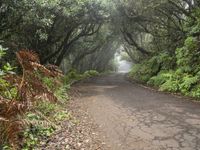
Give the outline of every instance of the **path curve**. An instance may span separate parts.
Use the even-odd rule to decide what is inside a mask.
[[[160,93],[143,87],[137,84],[131,83],[126,80],[124,75],[120,74],[113,74],[95,78],[83,83],[77,85],[78,88],[81,94],[80,100],[87,106],[87,110],[101,131],[102,136],[104,136],[106,141],[110,147],[109,150],[200,150],[200,103],[190,101],[184,98],[176,97],[169,94]]]

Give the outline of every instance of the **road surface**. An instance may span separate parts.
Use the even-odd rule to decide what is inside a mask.
[[[87,107],[88,112],[91,116],[96,124],[98,125],[102,135],[108,144],[110,150],[200,150],[200,103],[191,101],[183,98],[155,91],[141,86],[135,83],[131,83],[125,79],[125,76],[121,74],[113,74],[95,78],[83,83],[77,85],[81,95],[80,99]]]

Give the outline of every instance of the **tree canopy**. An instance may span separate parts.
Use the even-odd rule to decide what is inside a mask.
[[[125,51],[130,57],[133,62],[138,63],[145,59],[149,59],[157,55],[164,54],[175,59],[176,49],[183,46],[188,36],[198,38],[200,33],[199,28],[199,8],[200,2],[197,0],[153,0],[148,1],[144,0],[137,1],[135,0],[114,0],[110,1],[106,0],[54,0],[23,0],[19,1],[9,0],[2,0],[0,3],[0,35],[1,45],[9,49],[7,60],[12,57],[15,52],[21,49],[29,49],[37,52],[43,64],[51,63],[60,66],[71,68],[75,68],[81,71],[88,69],[106,70],[112,62],[117,48],[123,45]],[[168,65],[175,67],[176,63]]]

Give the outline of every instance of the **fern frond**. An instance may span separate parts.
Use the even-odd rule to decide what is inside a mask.
[[[46,67],[40,64],[40,61],[38,56],[35,52],[26,50],[21,50],[16,53],[17,58],[23,70],[23,76],[11,75],[7,75],[3,78],[7,81],[17,89],[18,91],[16,98],[12,99],[6,99],[0,96],[0,135],[2,135],[0,138],[0,144],[2,144],[5,140],[9,142],[14,148],[18,148],[19,142],[19,134],[23,129],[27,125],[31,123],[24,119],[24,114],[31,109],[35,101],[42,99],[48,100],[52,102],[57,102],[57,98],[52,91],[51,91],[42,83],[40,75],[37,74],[42,72],[42,75],[49,77],[58,77],[62,76],[62,70],[61,72],[57,66],[49,65]],[[36,111],[36,113],[42,117],[45,121],[31,122],[34,124],[40,124],[46,126],[51,126],[57,129],[57,126],[41,113]]]
[[[35,62],[40,63],[39,57],[34,51],[26,50],[21,50],[16,53],[19,63],[20,62]]]

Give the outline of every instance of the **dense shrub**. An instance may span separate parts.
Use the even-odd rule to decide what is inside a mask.
[[[162,91],[175,92],[179,92],[185,95],[195,97],[200,97],[200,88],[199,84],[200,76],[200,66],[199,61],[200,63],[199,43],[198,39],[194,37],[188,36],[185,41],[183,47],[179,48],[176,49],[175,53],[175,57],[171,56],[166,53],[161,53],[150,58],[150,59],[146,60],[139,64],[135,65],[134,66],[129,74],[129,76],[135,80],[141,81],[150,85],[158,87]]]
[[[178,69],[181,69],[182,72],[190,73],[198,71],[199,67],[199,63],[198,63],[200,60],[200,54],[198,50],[198,40],[196,38],[192,37],[188,37],[185,41],[185,43],[183,47],[181,48],[177,48],[176,52],[176,56],[177,60]]]
[[[200,98],[200,85],[199,84],[195,86],[194,86],[190,93],[190,96],[197,98]]]
[[[173,68],[175,60],[174,62],[175,57],[170,57],[169,54],[163,52],[163,53],[154,56],[149,59],[146,60],[139,64],[135,64],[132,69],[130,73],[129,74],[130,77],[136,80],[146,83],[149,81],[149,84],[154,84],[150,82],[154,82],[154,77],[152,80],[152,77],[156,76],[161,72],[165,71],[166,70],[170,70],[168,69]],[[159,76],[158,78],[162,79],[160,78],[163,78]],[[158,84],[160,83],[155,83]]]
[[[164,75],[169,79],[167,79],[165,83],[164,83],[160,86],[160,90],[162,91],[177,92],[179,89],[180,75],[176,73],[178,72],[169,72],[165,74]]]
[[[193,86],[197,84],[199,80],[197,76],[187,75],[187,74],[183,76],[182,81],[179,86],[180,88],[180,92],[186,95],[190,95],[190,92]]]
[[[192,14],[195,19],[190,17],[186,17],[186,21],[183,26],[184,30],[187,34],[184,40],[180,40],[180,43],[175,46],[174,51],[170,50],[162,51],[155,53],[146,60],[143,61],[139,64],[133,67],[132,71],[130,72],[130,76],[136,80],[142,81],[150,85],[158,87],[162,91],[179,92],[185,95],[200,98],[200,63],[199,65],[200,59],[200,43],[199,38],[200,28],[200,9],[198,8],[193,10]]]
[[[144,64],[135,64],[132,69],[130,73],[129,72],[129,77],[135,80],[142,82],[146,82],[152,77],[152,73],[151,68],[150,68]]]
[[[67,75],[65,75],[64,79],[64,83],[69,84],[71,84],[77,81],[89,78],[95,76],[99,75],[100,74],[96,71],[94,70],[89,70],[85,72],[82,74],[78,73],[76,70],[72,69]]]
[[[168,80],[169,80],[171,76],[165,71],[160,72],[157,76],[153,76],[152,79],[151,77],[147,83],[148,84],[154,86],[160,87],[162,85]]]
[[[91,77],[99,75],[99,73],[95,70],[91,70],[84,72],[83,76],[86,77]]]

